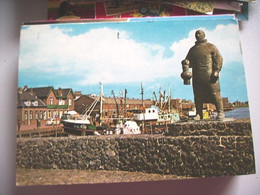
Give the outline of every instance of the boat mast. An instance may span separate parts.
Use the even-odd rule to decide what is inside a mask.
[[[126,119],[126,112],[127,114],[126,109],[127,102],[126,104],[127,94],[127,89],[125,89],[124,93],[125,91],[124,96],[124,116]]]
[[[144,134],[146,130],[145,129],[145,110],[144,103],[144,99],[143,95],[144,97],[144,92],[143,87],[141,82],[141,89],[142,101],[142,105],[143,109],[142,107],[143,111],[143,118],[142,122],[143,128],[143,132]]]
[[[170,106],[171,96],[171,92],[170,85],[168,85],[168,111],[170,112],[171,107],[170,109],[171,104]]]
[[[113,96],[115,103],[117,112],[117,116],[118,120],[120,118],[120,114],[119,111],[120,113],[119,108],[117,101],[113,90],[112,89],[111,93]]]
[[[164,96],[162,90],[162,89],[160,86],[159,93],[159,101],[161,111],[163,108],[163,102]]]
[[[103,107],[102,109],[103,101],[103,94],[104,96],[103,91],[103,83],[101,82],[99,82],[100,86],[100,91],[101,89],[100,96],[100,121],[103,117],[102,116],[102,111]]]
[[[155,92],[153,92],[153,97],[154,105],[156,106],[158,102],[157,97]]]
[[[142,101],[142,105],[144,108],[144,102],[143,95],[144,97],[144,92],[143,87],[141,82],[141,89]]]

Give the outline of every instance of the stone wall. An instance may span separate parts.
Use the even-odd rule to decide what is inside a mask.
[[[167,135],[120,135],[52,138],[35,138],[31,139],[25,138],[17,138],[17,167],[22,168],[51,169],[83,169],[106,170],[138,171],[151,173],[170,174],[181,176],[201,177],[249,174],[255,173],[254,156],[250,122],[200,122],[196,123],[183,123],[169,126]]]

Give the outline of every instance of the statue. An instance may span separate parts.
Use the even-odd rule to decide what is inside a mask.
[[[190,83],[190,79],[192,79],[194,98],[196,109],[196,115],[195,120],[203,119],[203,103],[213,103],[216,107],[217,113],[218,111],[217,119],[221,120],[225,118],[222,99],[220,92],[219,76],[219,72],[221,71],[223,59],[221,55],[215,45],[208,43],[205,37],[205,33],[199,29],[195,34],[196,40],[195,44],[189,51],[186,57],[182,62],[183,72],[181,75],[184,81],[184,84],[189,85]],[[192,68],[192,72],[193,73],[189,72],[189,68]]]

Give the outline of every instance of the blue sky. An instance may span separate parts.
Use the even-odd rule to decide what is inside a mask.
[[[89,23],[29,25],[23,26],[21,30],[19,70],[18,86],[28,85],[30,87],[54,86],[56,88],[71,88],[75,91],[81,91],[85,94],[95,93],[99,93],[99,82],[103,82],[105,96],[111,96],[112,89],[118,97],[121,90],[128,89],[128,98],[141,98],[140,91],[141,82],[143,85],[145,93],[145,98],[152,98],[152,92],[158,93],[160,89],[168,91],[170,85],[172,98],[193,99],[192,87],[183,85],[183,80],[179,77],[182,71],[181,66],[181,61],[185,58],[190,47],[194,45],[195,39],[194,34],[196,30],[201,29],[205,31],[207,40],[217,46],[224,59],[223,67],[220,77],[222,97],[227,97],[232,101],[248,101],[247,95],[246,84],[239,41],[239,34],[237,22],[231,16],[223,17],[164,18],[160,21],[151,21],[151,19],[140,20],[140,19],[125,22],[103,23]]]

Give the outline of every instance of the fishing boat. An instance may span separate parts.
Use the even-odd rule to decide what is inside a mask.
[[[100,134],[97,130],[95,125],[92,125],[88,119],[65,119],[67,120],[63,120],[62,122],[64,126],[64,131],[69,134],[76,135],[84,136],[87,135],[100,135]]]
[[[135,121],[126,121],[124,125],[123,132],[121,133],[126,134],[141,134],[140,128]]]
[[[64,115],[61,122],[62,122],[64,130],[64,132],[70,134],[75,135],[79,135],[83,136],[88,135],[99,135],[101,134],[103,130],[99,128],[99,129],[94,125],[91,119],[91,116],[90,116],[92,112],[96,106],[99,101],[100,103],[100,113],[102,110],[102,106],[103,90],[103,86],[101,82],[100,84],[101,92],[89,107],[85,109],[85,111],[81,114],[83,115],[73,114],[69,114],[69,113]]]
[[[180,115],[178,111],[172,108],[171,107],[171,91],[169,86],[168,92],[168,96],[166,98],[166,94],[165,90],[164,92],[160,90],[159,93],[159,99],[157,102],[157,98],[155,92],[154,93],[155,105],[158,106],[158,111],[159,109],[157,124],[165,124],[179,122],[180,120]]]
[[[158,109],[152,107],[150,108],[145,108],[144,111],[140,110],[135,111],[133,114],[133,116],[134,120],[139,122],[142,121],[157,121],[159,117],[158,113]]]
[[[160,112],[158,118],[157,123],[172,123],[180,121],[180,116],[178,112]]]
[[[159,126],[177,122],[181,121],[180,115],[179,112],[171,107],[171,91],[169,86],[168,92],[168,96],[166,98],[166,91],[163,92],[161,89],[159,92],[159,98],[158,100],[155,92],[153,92],[154,105],[149,108],[145,108],[141,110],[136,110],[133,115],[134,120],[138,123],[141,124],[142,121],[142,126],[148,125],[149,126],[155,126],[155,128],[158,124]],[[143,88],[141,84],[141,93],[143,96]]]

